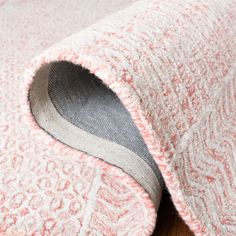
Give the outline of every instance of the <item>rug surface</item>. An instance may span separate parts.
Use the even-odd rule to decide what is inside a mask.
[[[0,160],[0,235],[151,235],[154,228],[164,181],[181,216],[196,235],[236,235],[236,54],[236,0],[230,0],[147,0],[135,1],[129,0],[81,1],[30,1],[16,0],[12,1],[0,1],[0,26],[2,30],[0,45],[3,62],[0,66],[0,105],[1,109],[0,122],[1,139]]]

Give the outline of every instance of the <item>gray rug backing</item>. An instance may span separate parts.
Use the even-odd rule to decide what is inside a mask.
[[[147,148],[147,147],[139,131],[133,122],[129,113],[114,92],[101,82],[102,81],[95,76],[89,73],[89,71],[81,67],[68,62],[63,61],[58,63],[55,63],[50,67],[48,85],[48,93],[51,100],[59,114],[65,119],[74,125],[87,132],[99,137],[113,142],[123,146],[132,151],[145,161],[152,169],[160,181],[162,181],[158,168]]]

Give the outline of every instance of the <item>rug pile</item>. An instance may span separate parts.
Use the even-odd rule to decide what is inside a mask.
[[[97,1],[93,0],[47,1],[10,0],[0,2],[0,27],[2,32],[0,42],[2,62],[0,66],[0,136],[0,235],[151,235],[156,225],[157,214],[163,188],[165,184],[180,215],[196,235],[236,235],[236,6],[236,0],[145,0],[137,1],[127,0]]]

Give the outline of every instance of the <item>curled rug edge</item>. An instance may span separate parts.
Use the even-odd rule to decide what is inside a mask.
[[[132,77],[128,74],[117,74],[116,76],[111,72],[112,64],[109,64],[101,51],[104,51],[100,47],[100,54],[98,51],[97,45],[93,45],[93,47],[80,44],[85,38],[81,34],[89,35],[96,31],[94,27],[91,31],[85,32],[81,32],[78,38],[78,45],[74,44],[67,44],[70,40],[75,42],[78,36],[74,36],[61,44],[57,45],[56,48],[50,50],[43,55],[33,61],[26,73],[26,79],[23,98],[24,100],[23,104],[25,113],[32,123],[32,116],[30,112],[28,101],[28,93],[35,73],[43,64],[61,60],[70,62],[76,65],[80,65],[88,70],[99,78],[111,89],[115,92],[130,113],[134,122],[142,135],[148,147],[150,152],[153,156],[158,164],[176,207],[182,217],[194,232],[198,235],[208,235],[213,232],[225,232],[218,229],[210,229],[209,226],[204,225],[196,215],[191,206],[185,201],[185,197],[182,190],[180,188],[180,181],[173,169],[168,158],[169,153],[165,149],[167,148],[159,142],[157,137],[146,113],[144,114],[143,104],[139,96],[132,85]],[[234,51],[232,54],[228,54],[232,57],[228,64],[230,70],[233,70],[232,62],[234,62]],[[135,8],[139,14],[141,8]],[[223,55],[224,59],[228,59],[228,56]],[[214,1],[217,7],[218,1]],[[129,32],[129,26],[125,29]],[[230,47],[234,49],[231,44]],[[225,73],[222,78],[226,76]],[[116,78],[118,78],[123,78],[120,80]],[[96,56],[97,52],[99,56]],[[211,7],[213,6],[209,3]],[[100,31],[103,26],[101,26]]]
[[[63,155],[68,154],[74,156],[82,156],[81,162],[84,162],[86,165],[94,167],[106,172],[109,173],[108,175],[111,180],[117,180],[130,191],[136,196],[134,200],[129,201],[129,204],[135,204],[138,209],[138,207],[135,202],[138,200],[141,207],[141,214],[140,219],[136,221],[137,229],[130,229],[130,226],[128,226],[127,230],[136,235],[151,235],[156,225],[157,213],[158,208],[160,203],[162,188],[159,182],[157,187],[155,186],[158,190],[159,195],[156,195],[157,199],[150,198],[149,194],[140,183],[131,176],[118,167],[108,163],[94,156],[87,154],[81,150],[69,146],[63,142],[55,138],[46,130],[40,126],[32,113],[29,98],[29,94],[33,79],[38,70],[44,66],[51,62],[62,61],[66,61],[74,63],[76,65],[83,65],[83,63],[78,63],[78,61],[75,62],[72,58],[68,60],[68,56],[71,55],[73,58],[74,53],[72,53],[66,50],[66,60],[64,60],[60,51],[59,54],[54,54],[55,58],[50,57],[50,58],[43,57],[33,66],[31,63],[30,69],[25,72],[26,79],[24,84],[22,88],[22,102],[21,102],[24,113],[25,122],[29,124],[32,129],[32,133],[36,135],[38,139],[44,142],[49,146],[58,148]],[[119,201],[119,197],[117,195],[117,201]]]
[[[24,85],[22,88],[22,106],[25,116],[25,120],[34,130],[35,135],[40,136],[44,140],[42,141],[48,143],[51,145],[57,145],[65,148],[62,152],[73,153],[80,152],[56,140],[49,134],[48,134],[39,126],[31,112],[29,97],[29,92],[35,75],[40,68],[46,64],[53,62],[65,61],[70,62],[76,65],[80,65],[84,68],[88,69],[91,73],[99,77],[111,89],[115,92],[130,113],[133,120],[143,137],[152,155],[155,153],[156,160],[163,176],[166,184],[171,194],[174,203],[181,216],[193,231],[194,232],[200,235],[205,235],[206,231],[205,227],[199,223],[193,211],[185,203],[180,190],[177,190],[178,182],[174,173],[169,166],[165,156],[166,155],[161,146],[157,147],[153,146],[153,138],[152,130],[147,128],[151,126],[142,113],[141,105],[135,91],[131,92],[132,88],[117,81],[109,83],[109,78],[103,77],[96,68],[93,68],[90,63],[87,63],[80,58],[79,53],[69,49],[65,49],[55,53],[40,57],[33,62],[25,72],[25,80]],[[114,168],[114,172],[119,172],[123,176],[122,181],[126,176],[127,184],[131,182],[130,187],[138,193],[140,193],[142,201],[149,211],[149,224],[151,225],[142,232],[146,235],[151,235],[155,227],[155,221],[157,217],[155,208],[150,198],[143,188],[133,179],[127,174],[95,157],[90,156],[89,158],[85,158],[89,163],[91,159],[95,166],[103,165],[105,169],[109,169],[109,173]]]

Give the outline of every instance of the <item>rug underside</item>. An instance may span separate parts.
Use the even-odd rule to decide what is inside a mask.
[[[0,0],[0,46],[2,62],[0,66],[0,208],[0,235],[73,235],[145,236],[152,235],[155,226],[164,182],[170,193],[174,204],[180,215],[196,236],[236,236],[236,119],[236,0],[104,0],[56,0],[46,1]]]
[[[30,93],[31,109],[36,121],[41,127],[60,141],[72,147],[101,159],[115,166],[120,168],[135,179],[150,194],[157,210],[160,202],[160,192],[163,186],[163,181],[160,172],[143,139],[137,128],[133,122],[129,113],[114,92],[101,82],[102,81],[91,74],[87,70],[68,62],[63,61],[45,66],[35,77]]]

